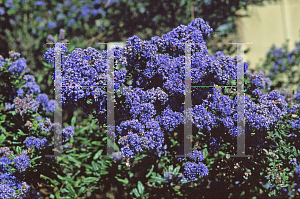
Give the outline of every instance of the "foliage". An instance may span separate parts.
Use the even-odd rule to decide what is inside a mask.
[[[278,48],[273,44],[273,45],[268,52],[263,62],[258,69],[265,70],[266,76],[272,80],[273,84],[271,87],[272,90],[282,91],[288,98],[292,98],[292,93],[295,94],[295,93],[299,87],[300,83],[299,64],[300,64],[299,60],[300,56],[300,43],[295,41],[295,48],[289,52],[288,45],[288,39],[282,46]]]

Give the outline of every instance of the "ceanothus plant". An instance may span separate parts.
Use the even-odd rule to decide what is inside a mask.
[[[86,114],[92,114],[100,126],[107,122],[106,78],[109,61],[114,61],[115,71],[114,87],[116,110],[117,114],[115,115],[116,127],[115,138],[121,149],[118,155],[114,154],[113,159],[126,159],[128,163],[135,156],[141,153],[148,153],[159,156],[168,154],[166,150],[170,148],[171,142],[183,145],[183,125],[185,80],[185,42],[192,43],[191,66],[192,85],[203,87],[195,89],[192,111],[193,135],[193,142],[200,142],[200,146],[194,146],[189,160],[183,159],[173,161],[179,165],[183,163],[185,179],[180,175],[181,182],[194,181],[209,175],[213,170],[218,168],[216,164],[204,159],[201,150],[213,152],[217,150],[233,154],[237,135],[237,98],[235,89],[213,88],[206,86],[231,86],[236,85],[238,56],[231,58],[219,52],[214,55],[209,55],[203,39],[204,35],[208,36],[212,30],[203,19],[195,19],[187,26],[181,25],[161,37],[154,37],[149,41],[144,41],[135,36],[129,38],[124,48],[113,47],[114,60],[109,60],[108,51],[99,51],[90,47],[83,50],[77,47],[71,54],[62,57],[62,100],[63,108],[74,107],[81,107]],[[249,160],[242,161],[242,170],[257,168],[255,172],[260,176],[269,165],[270,158],[262,161],[259,155],[265,148],[276,149],[276,143],[285,130],[282,124],[289,119],[293,124],[292,128],[296,128],[297,124],[283,95],[276,91],[268,92],[272,82],[261,72],[253,74],[248,70],[248,64],[244,63],[246,80],[245,113],[245,130],[246,138],[251,140],[247,144],[247,150],[254,155],[254,161],[248,166]],[[54,63],[54,48],[47,50],[44,56],[49,63]],[[254,182],[254,177],[244,178],[242,183],[250,183],[262,188],[261,182]],[[170,177],[172,171],[168,171],[165,175],[165,179],[168,183],[179,181]],[[232,178],[241,177],[230,170]],[[201,161],[207,161],[210,165],[205,166]],[[295,142],[289,143],[295,148]],[[266,178],[262,177],[265,184]],[[63,43],[61,49],[65,49]],[[288,125],[286,129],[292,129]],[[194,158],[198,155],[202,158]],[[240,186],[237,182],[235,187]]]
[[[54,123],[48,118],[57,106],[54,100],[49,100],[47,94],[40,94],[40,90],[35,80],[34,76],[27,74],[30,72],[27,67],[26,60],[20,57],[20,53],[10,52],[10,58],[5,59],[0,55],[0,76],[2,81],[0,84],[0,104],[1,110],[0,117],[2,121],[0,127],[1,131],[0,140],[0,174],[1,178],[0,191],[0,198],[14,198],[23,199],[27,198],[38,199],[38,193],[36,190],[38,183],[47,183],[50,181],[41,178],[41,175],[55,179],[55,175],[62,174],[54,158],[44,157],[51,153],[52,145],[51,140],[54,127],[60,124]],[[66,143],[69,137],[72,137],[75,129],[70,126],[62,129],[63,143]],[[40,170],[41,166],[46,170]]]

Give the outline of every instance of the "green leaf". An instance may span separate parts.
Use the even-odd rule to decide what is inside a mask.
[[[149,172],[146,176],[147,179],[151,174],[153,172],[154,166],[153,164]]]
[[[71,120],[71,126],[75,126],[76,121],[76,117],[74,115]]]
[[[76,196],[76,193],[73,187],[67,182],[66,181],[66,186],[68,190],[69,190],[72,195],[72,196]]]
[[[92,160],[92,164],[94,171],[97,171],[98,170],[98,166],[97,163],[96,163],[93,161]]]
[[[1,134],[0,139],[0,144],[1,144],[5,141],[6,137],[4,134]]]
[[[82,181],[86,183],[94,182],[98,181],[99,178],[95,177],[88,177],[82,180]]]
[[[116,179],[121,182],[125,184],[126,185],[127,185],[129,181],[128,180],[127,178],[123,179],[119,178],[115,176]]]
[[[85,187],[81,187],[79,191],[78,192],[78,196],[83,193],[86,189]]]
[[[20,154],[22,153],[22,150],[20,146],[17,146],[16,148],[16,152]]]
[[[21,129],[18,129],[18,134],[21,135],[28,135],[24,133],[23,133]]]
[[[141,195],[143,195],[144,191],[144,186],[141,181],[138,181],[138,190]]]
[[[95,160],[99,158],[99,157],[102,153],[103,149],[102,149],[98,151],[93,158]]]
[[[133,191],[136,196],[136,197],[140,197],[140,195],[137,190],[138,189],[134,188]]]
[[[165,181],[166,180],[160,177],[155,176],[151,176],[151,179],[149,179],[149,182],[156,182],[161,183]]]
[[[0,124],[0,128],[4,134],[5,132],[6,134],[6,129],[1,125]],[[3,135],[3,134],[2,133],[2,135]]]

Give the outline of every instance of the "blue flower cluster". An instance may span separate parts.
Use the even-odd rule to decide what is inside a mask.
[[[24,72],[25,72],[26,66],[27,68],[26,61],[24,58],[21,58],[11,63],[9,68],[8,70],[12,75],[19,76]]]
[[[8,165],[12,166],[13,161],[15,166],[18,170],[19,170],[23,172],[30,166],[30,162],[29,158],[22,153],[22,154],[14,158],[14,160],[4,156],[0,159],[0,198],[11,198],[11,197],[20,199],[27,198],[35,199],[39,199],[37,196],[38,192],[35,190],[29,185],[24,181],[24,176],[23,174],[19,175],[16,175],[16,173],[11,173],[8,167]],[[1,147],[0,150],[4,148],[6,147]],[[18,190],[18,195],[17,193]]]
[[[32,94],[30,95],[26,95],[26,97],[27,98],[21,99],[17,97],[14,100],[14,102],[13,107],[15,108],[15,112],[17,113],[21,113],[20,114],[22,117],[23,113],[27,113],[28,110],[37,112],[36,111],[38,110],[39,104],[36,100],[33,99],[33,95]]]
[[[126,126],[128,130],[131,130],[131,129],[129,125],[131,124],[135,124],[133,122],[140,124],[139,127],[135,125],[132,129],[133,130],[138,131],[140,132],[138,133],[134,133],[130,131],[129,131],[127,135],[123,136],[120,138],[118,143],[125,146],[121,148],[121,152],[124,157],[128,157],[132,158],[137,152],[141,152],[142,150],[157,149],[163,149],[162,145],[164,140],[163,135],[163,134],[160,129],[159,123],[156,120],[152,119],[151,120],[146,122],[145,126],[141,125],[137,120],[134,120],[130,123],[122,123],[122,126]],[[120,133],[123,129],[117,127]]]
[[[65,127],[62,131],[63,137],[63,141],[68,141],[69,138],[73,138],[74,133],[75,133],[74,129],[76,128],[72,126],[69,126]]]
[[[20,138],[29,133],[34,133],[38,135],[37,125],[33,124],[31,121],[36,118],[36,120],[40,121],[39,126],[42,131],[49,132],[59,124],[57,123],[51,123],[50,119],[46,118],[45,120],[37,113],[31,114],[30,111],[37,112],[40,106],[47,112],[53,112],[57,105],[54,100],[49,100],[46,94],[40,94],[35,100],[33,95],[40,93],[39,86],[36,84],[34,76],[27,74],[29,71],[26,67],[26,60],[18,57],[21,55],[12,51],[11,50],[9,59],[5,59],[5,61],[1,55],[1,67],[0,75],[9,77],[4,79],[4,82],[11,81],[10,83],[1,85],[1,91],[2,103],[2,107],[5,103],[5,114],[8,116],[6,122],[8,124],[2,124],[2,131],[6,130],[8,132],[17,129],[21,129],[24,131],[16,132],[16,136],[23,135]],[[31,160],[35,154],[30,150],[34,147],[45,155],[50,153],[46,150],[41,149],[46,149],[49,144],[48,140],[45,138],[30,137],[26,138],[23,143],[28,149],[20,152],[18,146],[16,149],[17,153],[16,155],[7,147],[0,147],[0,198],[8,198],[12,197],[21,199],[26,198],[38,199],[36,189],[35,191],[31,185],[32,179],[24,177],[31,175],[31,174],[36,166],[31,164]],[[74,127],[66,127],[63,131],[64,137],[68,138],[74,136]],[[19,113],[26,122],[20,121],[16,121],[13,116],[15,113]],[[26,97],[23,97],[24,93],[26,93]],[[27,155],[31,152],[31,156]],[[46,157],[46,161],[50,160]],[[25,125],[25,132],[23,129]]]
[[[29,138],[25,138],[27,139],[23,142],[28,149],[34,147],[34,146],[38,149],[48,146],[48,140],[45,138],[41,138],[41,139],[34,137],[27,137]]]
[[[254,87],[255,88],[259,88],[266,89],[270,90],[270,86],[272,85],[272,81],[268,78],[265,77],[263,72],[261,71],[258,72],[252,75],[250,75],[250,78],[252,82],[252,84]]]
[[[300,176],[300,166],[299,166],[295,168],[295,173],[298,174],[299,178]]]
[[[185,164],[184,171],[185,169],[184,174],[187,180],[191,181],[195,181],[197,178],[198,177],[202,177],[208,175],[208,171],[209,173],[207,166],[206,166],[202,163],[199,162],[202,161],[203,161],[203,153],[195,150],[186,155],[186,158],[179,158],[180,161],[187,161]]]
[[[300,87],[295,94],[294,97],[295,95],[295,99],[299,104],[300,102]]]
[[[27,81],[26,82],[23,86],[23,87],[25,90],[27,94],[39,94],[40,92],[40,87],[38,85],[35,81],[35,79],[33,75],[24,75],[23,79]]]
[[[30,164],[30,160],[27,156],[23,155],[19,155],[21,156],[18,156],[14,159],[15,165],[20,171],[24,171],[29,168]]]
[[[185,42],[191,43],[191,76],[193,85],[204,86],[228,85],[231,80],[237,80],[237,69],[238,57],[231,58],[218,51],[215,55],[209,55],[203,38],[212,31],[208,24],[201,19],[195,19],[187,26],[181,25],[161,37],[154,37],[149,41],[144,41],[135,35],[128,39],[124,48],[113,47],[114,59],[109,57],[110,51],[99,51],[93,48],[82,49],[78,48],[62,59],[62,98],[63,108],[70,106],[82,107],[85,113],[94,115],[102,125],[107,122],[107,107],[106,92],[108,67],[113,61],[114,67],[114,86],[117,114],[115,115],[116,131],[115,138],[121,146],[121,152],[114,155],[114,159],[120,160],[120,154],[127,159],[131,158],[137,153],[146,150],[152,150],[160,156],[167,147],[163,145],[166,139],[171,139],[163,133],[170,132],[180,128],[184,125],[183,116],[185,112],[183,105],[185,94]],[[192,96],[196,98],[193,102],[191,113],[192,122],[196,129],[209,136],[208,144],[211,149],[217,150],[226,135],[230,138],[237,136],[237,114],[238,96],[222,94],[221,89],[213,88],[198,88]],[[246,135],[255,132],[265,132],[275,126],[282,116],[287,115],[287,104],[284,96],[275,91],[268,93],[262,93],[264,89],[268,90],[272,84],[271,80],[264,77],[263,71],[252,75],[248,68],[248,64],[244,63],[245,76],[250,78],[252,98],[245,96],[245,111]],[[185,174],[188,180],[194,180],[198,177],[202,177],[208,174],[208,168],[200,162],[204,159],[200,152],[195,152],[189,157],[190,161],[185,164]],[[48,62],[53,62],[53,52],[48,51],[44,56]],[[120,65],[126,68],[126,72],[115,68]],[[131,74],[132,82],[127,81]]]
[[[169,132],[173,131],[175,127],[177,127],[180,123],[184,121],[182,113],[174,112],[169,108],[168,108],[163,111],[161,116],[159,116],[156,118],[159,122],[165,132],[169,131]]]
[[[43,56],[44,58],[45,59],[46,59],[48,63],[52,63],[54,67],[55,65],[54,66],[55,60],[55,46],[51,48],[46,51]],[[63,55],[67,52],[67,48],[66,48],[65,44],[61,44],[61,55]]]

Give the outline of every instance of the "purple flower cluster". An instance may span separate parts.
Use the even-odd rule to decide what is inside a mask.
[[[21,117],[22,115],[22,114],[27,112],[28,110],[33,111],[37,111],[39,106],[39,103],[35,100],[33,98],[32,94],[30,95],[26,95],[26,98],[22,99],[21,99],[17,97],[14,99],[14,103],[13,105],[15,109],[15,112],[18,113],[20,112]]]
[[[299,103],[300,103],[300,87],[295,94],[294,96],[296,101]]]
[[[198,176],[202,177],[208,175],[208,168],[202,163],[188,162],[186,163],[185,164],[184,170],[185,177],[186,175],[187,180],[191,181],[195,181]]]
[[[299,178],[300,176],[300,166],[299,166],[295,168],[295,173],[298,174]]]
[[[23,155],[19,155],[21,156],[18,156],[14,159],[15,165],[20,171],[24,171],[29,168],[30,164],[30,160],[27,156]]]
[[[63,141],[69,141],[67,140],[71,137],[72,139],[75,132],[74,131],[75,127],[71,126],[69,126],[65,127],[62,131],[63,137]]]
[[[27,137],[29,138],[25,138],[27,139],[23,142],[27,148],[31,148],[35,146],[38,149],[48,146],[48,140],[45,138]]]
[[[174,128],[178,126],[184,120],[183,117],[182,113],[174,112],[170,109],[168,108],[162,112],[162,115],[157,117],[156,119],[158,120],[164,131],[168,131],[170,132],[174,130]]]
[[[266,89],[270,90],[270,86],[272,85],[272,81],[268,78],[265,77],[263,72],[261,71],[252,75],[250,75],[250,78],[252,82],[252,84],[254,87],[255,88],[259,88]]]
[[[141,152],[143,150],[158,149],[163,149],[162,145],[164,140],[163,135],[163,134],[160,129],[158,122],[153,119],[149,120],[151,121],[146,122],[145,126],[139,125],[140,126],[135,126],[135,130],[140,132],[138,133],[134,133],[130,131],[129,131],[127,135],[123,136],[120,138],[118,143],[125,146],[121,148],[121,152],[124,157],[133,157],[137,152]],[[135,124],[132,122],[140,123],[136,120],[132,120],[131,124]],[[122,131],[121,128],[118,128],[119,131]],[[127,125],[127,129],[129,130],[128,127]]]
[[[291,126],[291,128],[295,128],[300,129],[300,119],[298,120],[292,121],[290,122]]]
[[[32,187],[24,181],[24,175],[14,175],[17,173],[11,173],[8,169],[7,165],[12,165],[13,161],[17,169],[21,171],[26,171],[27,169],[30,165],[30,161],[28,157],[24,156],[23,152],[20,156],[15,157],[14,161],[4,156],[0,159],[0,198],[11,198],[11,197],[20,199],[25,198],[39,199],[37,196],[38,192],[36,190],[32,189]],[[15,192],[18,191],[18,194]]]
[[[183,161],[187,161],[185,164],[184,171],[185,169],[184,174],[185,176],[188,181],[195,181],[197,177],[202,177],[208,175],[208,171],[209,173],[207,166],[206,166],[202,163],[199,162],[202,161],[203,161],[203,153],[199,151],[194,150],[188,154],[186,154],[186,158],[180,158],[177,160]]]
[[[11,63],[9,68],[8,70],[12,75],[19,76],[24,72],[25,72],[26,66],[27,68],[26,61],[24,58],[21,58]]]

